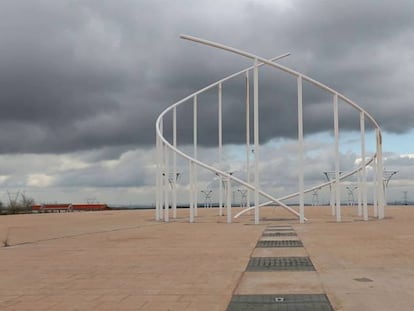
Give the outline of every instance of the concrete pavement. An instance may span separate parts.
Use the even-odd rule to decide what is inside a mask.
[[[88,212],[51,214],[13,215],[0,217],[0,242],[7,241],[8,247],[0,247],[0,310],[210,310],[226,310],[233,294],[276,293],[307,293],[326,292],[335,310],[412,310],[414,286],[414,208],[387,207],[385,220],[364,222],[355,217],[355,208],[344,208],[344,223],[334,223],[329,207],[308,207],[305,212],[310,221],[302,226],[281,208],[264,208],[261,213],[265,220],[261,225],[252,225],[252,216],[244,216],[231,225],[226,224],[226,217],[216,216],[217,209],[199,209],[198,223],[188,224],[186,210],[178,210],[178,219],[168,223],[154,222],[152,210]],[[287,272],[245,272],[250,257],[287,256],[304,256],[309,256],[317,271]],[[298,249],[255,249],[265,227],[272,224],[292,226],[298,237],[283,237],[283,240],[300,239],[305,247]],[[278,236],[265,239],[280,239]]]

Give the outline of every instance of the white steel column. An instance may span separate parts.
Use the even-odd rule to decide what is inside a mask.
[[[247,179],[247,183],[250,184],[250,86],[249,77],[249,73],[247,70],[246,75],[246,165]],[[246,208],[250,208],[250,189],[247,188],[247,197]]]
[[[302,76],[298,76],[297,81],[298,105],[298,133],[299,155],[298,171],[299,179],[299,203],[300,223],[304,223],[304,162],[304,152],[303,129],[303,118],[302,85]]]
[[[164,195],[165,198],[164,221],[167,222],[169,221],[169,197],[170,187],[168,177],[169,179],[169,150],[167,146],[164,146],[164,155],[165,165],[164,178],[165,182],[164,187],[165,194]]]
[[[331,174],[335,172],[327,171],[323,173],[325,175],[328,182],[330,182],[329,184],[329,189],[330,199],[329,201],[331,209],[332,216],[335,216],[335,204],[334,187],[334,183],[330,183],[334,180],[334,175]]]
[[[377,160],[378,162],[378,158],[376,158],[373,164],[373,180],[372,184],[373,192],[373,209],[374,217],[378,217],[378,197],[377,190],[378,174],[377,169],[378,165]]]
[[[159,204],[158,215],[158,219],[161,220],[163,219],[163,215],[164,197],[164,189],[165,177],[164,179],[165,173],[164,152],[164,143],[163,143],[160,138],[159,145],[159,157],[160,169],[159,180],[160,184],[159,193],[159,200],[160,198]],[[163,135],[163,119],[161,119],[160,122],[160,130]]]
[[[335,183],[331,183],[333,184],[330,184],[330,203],[332,216],[334,216],[336,215],[335,208]]]
[[[385,198],[383,180],[384,180],[383,175],[383,166],[382,145],[382,137],[380,132],[379,129],[376,129],[377,152],[377,183],[378,211],[378,218],[383,220],[385,212],[384,210],[385,206]]]
[[[193,109],[193,138],[194,154],[194,158],[197,159],[198,157],[197,149],[198,139],[198,134],[197,132],[198,128],[197,107],[197,95],[194,96]],[[194,173],[194,177],[193,181],[194,185],[194,216],[198,216],[198,193],[197,189],[198,177],[198,173],[197,166],[194,166],[193,173]]]
[[[254,183],[255,188],[254,192],[255,204],[255,213],[254,217],[255,221],[255,224],[259,224],[259,165],[259,106],[258,91],[259,93],[258,86],[258,60],[254,59],[254,100],[254,150],[255,158],[254,162],[255,166],[254,168],[255,184]]]
[[[160,161],[160,140],[158,135],[156,135],[156,187],[155,192],[156,196],[155,215],[155,220],[158,221],[159,219],[160,197],[160,181],[161,171],[160,166],[161,168]]]
[[[219,159],[219,169],[222,170],[222,85],[223,84],[219,83],[218,88],[218,139],[219,147],[218,145]],[[223,206],[223,187],[222,183],[223,179],[221,175],[218,175],[219,181],[219,216],[223,216],[222,204]]]
[[[174,176],[172,193],[172,204],[173,218],[175,219],[177,215],[177,193],[176,189],[177,175],[177,156],[176,152],[173,152],[173,172]],[[176,117],[176,107],[174,107],[173,112],[173,145],[176,149],[177,145],[177,138]]]
[[[361,171],[358,171],[357,175],[358,185],[358,202],[357,213],[360,218],[362,215],[362,202],[361,185]]]
[[[333,102],[334,110],[334,122],[335,144],[335,180],[336,178],[335,185],[336,208],[336,221],[339,222],[341,221],[341,216],[340,195],[340,181],[339,176],[340,174],[339,169],[340,171],[339,165],[340,167],[339,154],[339,126],[338,103],[338,95],[336,94],[335,93]]]
[[[229,177],[227,178],[226,179],[226,185],[227,191],[226,191],[227,196],[226,200],[227,210],[227,223],[231,223],[232,222],[231,219],[232,216],[231,211],[231,203],[232,205],[231,197],[232,193],[231,184],[231,178]]]
[[[362,215],[364,220],[367,221],[368,219],[368,215],[367,192],[367,182],[366,165],[366,161],[365,138],[365,116],[364,112],[360,112],[360,121],[361,143],[361,164],[360,164],[362,168],[361,175],[361,182],[359,188],[361,193],[362,201]]]
[[[194,200],[193,181],[193,162],[191,161],[189,161],[189,203],[189,222],[192,223],[194,222]]]

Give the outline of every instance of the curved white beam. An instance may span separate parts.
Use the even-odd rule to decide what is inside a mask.
[[[161,133],[160,128],[161,120],[163,119],[164,115],[178,106],[183,103],[203,92],[221,84],[222,83],[228,80],[244,73],[255,68],[252,66],[234,74],[228,76],[188,96],[165,109],[158,117],[156,123],[156,134],[166,146],[184,158],[221,176],[227,178],[229,178],[239,184],[242,185],[251,190],[255,190],[255,187],[227,173],[221,171],[194,158],[189,156],[178,149],[168,142],[165,138]],[[299,217],[300,216],[298,212],[272,196],[264,192],[259,190],[259,194],[276,203],[283,207],[295,215]],[[274,61],[285,57],[291,54],[286,53],[271,59]],[[257,65],[262,67],[264,64],[262,62]]]
[[[332,180],[304,190],[305,194],[313,191],[317,189],[326,187],[336,182],[336,181],[337,180],[333,179]],[[359,166],[359,167],[347,173],[341,174],[339,178],[341,180],[345,179],[357,173],[358,172],[363,170],[363,166]],[[291,199],[295,197],[299,196],[300,192],[297,192],[281,197],[276,198],[280,201]],[[252,210],[255,207],[249,207],[251,208],[245,209],[235,215],[234,218],[237,218],[247,212]],[[366,166],[370,165],[374,160],[376,158],[376,154],[373,154],[375,155],[366,162]],[[275,203],[272,201],[268,201],[266,202],[262,203],[258,206],[261,207]]]
[[[182,38],[228,51],[260,62],[257,66],[267,65],[271,66],[309,82],[341,99],[359,111],[368,118],[380,134],[380,128],[378,124],[370,114],[362,108],[346,97],[327,86],[309,77],[289,68],[274,62],[276,60],[280,59],[289,55],[289,53],[279,56],[270,60],[265,59],[256,55],[240,50],[214,42],[186,35],[181,35]],[[168,148],[177,154],[189,160],[193,165],[196,164],[237,183],[244,186],[249,189],[253,190],[257,188],[231,175],[221,171],[181,152],[176,146],[169,143],[162,134],[161,128],[160,124],[165,114],[174,109],[179,105],[200,94],[216,86],[241,74],[245,73],[254,68],[254,65],[248,68],[234,74],[228,76],[190,95],[175,103],[163,111],[158,117],[156,123],[156,133],[158,138],[165,144],[165,148]],[[260,190],[259,194],[271,200],[270,201],[259,205],[263,206],[274,202],[285,208],[297,216],[300,216],[297,212],[280,201],[299,195],[299,192],[280,198],[276,198]],[[331,181],[308,189],[303,192],[306,193],[318,188],[323,187],[331,184],[335,181]],[[363,168],[360,167],[344,175],[339,179],[342,179],[354,174]],[[376,154],[364,165],[368,165],[376,158]],[[235,216],[235,218],[248,211],[248,208]]]
[[[305,75],[287,67],[266,59],[257,55],[247,52],[228,46],[218,43],[199,38],[192,36],[181,34],[180,38],[224,50],[252,59],[256,59],[264,64],[271,66],[297,77],[301,76],[303,80],[305,80],[329,92],[333,95],[337,95],[341,99],[345,101],[359,111],[364,112],[372,123],[375,128],[380,128],[378,124],[375,120],[370,114],[347,97],[324,84]]]

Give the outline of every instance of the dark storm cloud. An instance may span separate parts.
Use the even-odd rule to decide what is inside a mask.
[[[2,131],[0,146],[1,152],[62,152],[93,148],[109,145],[140,143],[149,144],[154,139],[149,135],[139,135],[143,131],[147,133],[152,129],[157,109],[153,103],[153,111],[146,111],[144,107],[138,107],[146,103],[151,90],[151,80],[146,84],[149,68],[142,59],[142,52],[138,44],[135,50],[129,46],[129,40],[137,42],[138,38],[125,38],[121,16],[116,16],[119,20],[107,18],[111,8],[103,2],[53,1],[5,1],[0,4],[0,26],[2,30],[0,34],[1,51],[0,56],[0,100],[2,111],[0,118]],[[126,7],[124,16],[130,15]]]
[[[59,153],[101,148],[107,146],[152,146],[154,141],[154,124],[156,116],[171,103],[216,80],[249,65],[244,59],[177,39],[180,33],[187,33],[218,41],[268,57],[289,51],[293,54],[283,62],[337,89],[364,107],[376,117],[385,130],[400,133],[409,130],[414,123],[410,92],[410,78],[414,69],[414,54],[411,48],[414,42],[412,13],[414,6],[411,1],[384,2],[368,1],[327,2],[292,1],[290,7],[280,9],[278,3],[248,1],[229,3],[228,8],[185,1],[170,4],[160,1],[1,1],[0,6],[0,128],[0,153],[27,152]],[[274,137],[294,137],[296,133],[296,106],[295,79],[277,73],[267,82],[261,81],[261,139],[264,143]],[[242,143],[244,104],[240,86],[224,85],[225,143]],[[332,126],[331,99],[320,92],[305,88],[305,131],[309,133],[324,131]],[[200,143],[207,146],[217,144],[217,94],[212,91],[200,105]],[[180,143],[190,142],[192,109],[184,109],[179,125]],[[345,114],[340,125],[347,130],[358,125]]]
[[[294,9],[281,12],[274,8],[270,11],[267,5],[251,4],[246,9],[246,21],[255,21],[254,27],[243,28],[244,31],[230,37],[214,35],[211,38],[269,57],[273,55],[268,52],[279,48],[278,52],[291,51],[293,55],[282,61],[337,89],[371,113],[386,131],[402,133],[409,130],[413,123],[413,113],[403,113],[413,109],[408,94],[410,88],[406,78],[413,72],[413,55],[409,43],[412,39],[412,4],[406,1],[390,8],[386,5],[375,2],[348,2],[344,4],[333,3],[295,2]],[[266,82],[261,81],[260,94],[261,141],[265,142],[274,137],[295,137],[297,132],[296,119],[296,84],[290,77],[278,77]],[[307,134],[324,131],[332,128],[332,97],[304,85],[305,113],[305,130]],[[202,80],[202,75],[215,77],[211,70],[216,71],[216,79],[243,66],[235,66],[233,70],[228,70],[228,64],[219,51],[208,56],[202,49],[196,51],[202,54],[209,67],[196,70],[194,58],[198,60],[200,56],[196,54],[173,73],[177,77],[183,77],[182,86],[188,79],[195,90],[198,82]],[[226,103],[223,114],[225,131],[224,138],[228,142],[243,143],[243,98],[234,95]],[[217,144],[216,113],[216,99],[208,103],[213,109],[201,112],[200,128],[213,135],[210,141],[203,139],[204,144]],[[359,125],[358,114],[342,104],[340,124],[342,130],[356,130]],[[178,133],[191,132],[191,113],[190,108],[181,120],[189,120],[179,126],[183,129]],[[224,69],[216,70],[217,61],[225,65]],[[186,142],[191,142],[191,136],[181,138]],[[396,57],[396,53],[404,55],[404,58]],[[224,86],[225,91],[229,92],[228,87]]]

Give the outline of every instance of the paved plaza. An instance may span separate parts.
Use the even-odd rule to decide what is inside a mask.
[[[343,223],[335,223],[328,207],[307,207],[305,212],[310,221],[303,225],[281,208],[266,207],[261,210],[261,225],[253,225],[253,215],[243,216],[231,224],[226,224],[226,216],[217,216],[218,209],[200,209],[195,223],[188,223],[188,210],[178,209],[178,218],[168,223],[154,221],[154,210],[57,213],[1,216],[0,224],[0,311],[47,310],[185,310],[226,311],[233,296],[254,295],[326,294],[334,310],[414,310],[414,207],[387,207],[385,219],[380,221],[371,219],[367,222],[360,221],[354,208],[343,207]],[[283,271],[252,271],[247,269],[250,259],[258,257],[274,257],[309,258],[315,270]],[[259,241],[284,241],[281,248],[261,247]]]

